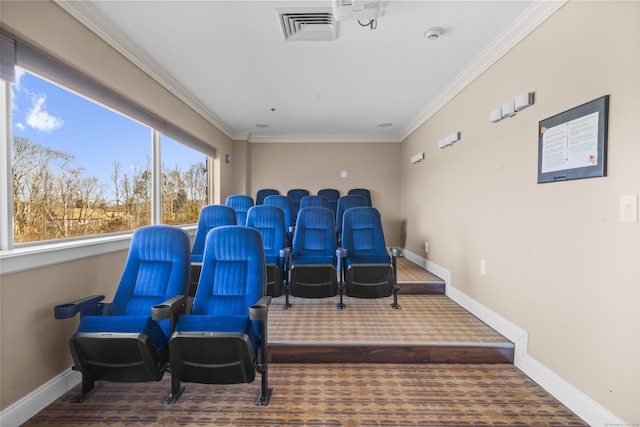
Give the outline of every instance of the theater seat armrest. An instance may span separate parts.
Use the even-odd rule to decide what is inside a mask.
[[[271,302],[271,296],[263,296],[256,304],[252,305],[249,309],[249,316],[251,320],[264,321],[267,319],[268,308]]]
[[[103,312],[105,304],[100,302],[106,297],[103,295],[93,295],[88,297],[68,303],[55,306],[54,311],[55,319],[66,319],[74,317],[78,313],[80,313],[81,317],[87,315],[101,315]]]
[[[160,304],[158,304],[152,307],[151,312],[152,319],[157,321],[162,320],[168,319],[184,313],[186,308],[187,299],[187,295],[178,295]]]

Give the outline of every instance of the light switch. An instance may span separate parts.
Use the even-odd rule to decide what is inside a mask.
[[[620,196],[620,222],[625,222],[638,223],[638,195],[630,195],[628,196]]]

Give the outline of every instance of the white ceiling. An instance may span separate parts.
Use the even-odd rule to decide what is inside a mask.
[[[331,11],[331,1],[280,1],[210,0],[199,1],[58,1],[59,5],[68,11],[232,138],[252,141],[401,141],[455,94],[558,8],[558,2],[522,1],[389,1],[375,31],[359,25],[357,21],[338,22],[336,41],[284,41],[276,8],[320,7]],[[442,34],[436,42],[424,38],[424,31],[432,27],[442,27]],[[382,123],[393,123],[388,127],[377,127]],[[269,124],[261,128],[255,124]]]

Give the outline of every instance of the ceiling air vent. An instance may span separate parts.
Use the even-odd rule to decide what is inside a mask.
[[[306,8],[302,9],[277,9],[283,35],[285,41],[332,41],[336,39],[336,22],[331,10],[312,8]]]

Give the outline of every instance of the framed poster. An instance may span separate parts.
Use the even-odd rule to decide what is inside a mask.
[[[543,120],[539,122],[538,173],[538,183],[552,182],[606,176],[607,129],[608,121],[608,106],[609,96],[607,95]]]

